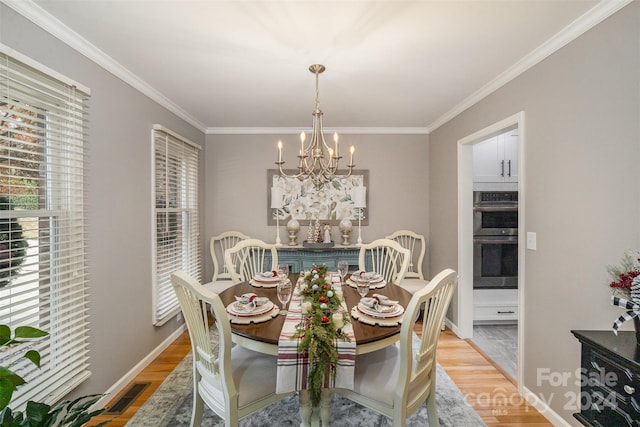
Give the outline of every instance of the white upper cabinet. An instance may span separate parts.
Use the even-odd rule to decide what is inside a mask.
[[[518,182],[518,131],[515,129],[508,132],[477,143],[473,147],[473,162],[474,182]]]

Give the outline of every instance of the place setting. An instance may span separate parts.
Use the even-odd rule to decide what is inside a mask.
[[[246,293],[240,296],[235,296],[236,301],[229,304],[226,308],[229,318],[232,323],[240,324],[259,323],[267,321],[275,317],[279,314],[280,310],[268,297],[260,296],[254,293]]]
[[[396,300],[392,300],[386,296],[381,294],[375,293],[370,297],[365,297],[369,290],[367,286],[363,284],[358,287],[358,292],[362,297],[356,306],[352,307],[351,312],[351,317],[359,321],[370,325],[387,326],[395,326],[401,323],[405,309]]]
[[[260,272],[255,274],[250,281],[250,284],[255,287],[270,288],[276,288],[281,279],[278,275],[277,271],[270,271]]]
[[[241,324],[258,323],[267,321],[279,315],[287,315],[286,305],[291,298],[293,287],[289,277],[289,267],[285,264],[279,264],[275,272],[275,277],[271,272],[269,277],[260,273],[253,277],[259,276],[268,280],[268,285],[263,287],[276,287],[278,299],[282,305],[282,310],[267,297],[259,296],[252,292],[244,294],[240,296],[235,296],[235,301],[231,303],[227,306],[227,312],[232,323]]]
[[[372,289],[378,289],[383,288],[387,284],[382,275],[376,272],[368,272],[359,270],[352,273],[345,283],[350,286],[356,288],[360,284],[368,283],[369,287]]]

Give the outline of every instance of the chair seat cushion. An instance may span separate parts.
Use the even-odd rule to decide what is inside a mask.
[[[403,288],[412,294],[425,287],[430,281],[419,279],[403,279],[398,285]]]
[[[267,397],[275,395],[277,358],[273,356],[246,349],[240,346],[234,346],[231,351],[232,370],[232,374],[235,385],[238,392],[238,408],[242,408]],[[216,387],[215,383],[209,383],[206,379],[206,373],[204,373],[199,385],[200,391],[205,401],[222,402],[223,400],[222,390]]]
[[[232,280],[228,279],[230,280],[217,280],[214,282],[209,282],[203,285],[205,288],[217,294],[219,294],[227,289],[231,287],[235,284]]]
[[[395,391],[398,386],[397,382],[400,368],[400,351],[398,345],[392,345],[383,349],[361,355],[356,357],[354,377],[354,392],[382,403],[390,407],[393,405]]]
[[[400,349],[400,342],[395,343],[395,344],[376,351],[360,355],[356,357],[354,377],[354,387],[353,392],[378,402],[392,409],[394,402],[395,394],[398,387],[398,381],[401,364]],[[419,349],[420,338],[413,332],[411,336],[412,342],[412,359],[414,359]]]
[[[239,393],[238,406],[243,407],[265,397],[275,394],[276,386],[277,357],[254,351],[238,346],[234,346],[231,351],[231,356],[233,376],[237,389]]]

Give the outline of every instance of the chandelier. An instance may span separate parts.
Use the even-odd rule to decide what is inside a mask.
[[[281,176],[292,178],[304,177],[311,180],[318,191],[326,184],[336,178],[345,178],[349,176],[355,166],[353,162],[354,146],[350,146],[350,161],[347,166],[348,172],[342,175],[337,175],[339,160],[342,158],[339,153],[338,133],[333,135],[334,144],[331,148],[324,139],[322,120],[323,113],[320,109],[319,98],[319,76],[325,69],[324,65],[318,64],[313,64],[308,69],[315,74],[316,80],[315,109],[313,113],[313,120],[310,141],[305,145],[306,134],[303,130],[300,135],[300,150],[298,156],[298,173],[290,175],[283,170],[284,161],[282,161],[282,141],[278,141],[278,161],[274,163],[278,166]]]

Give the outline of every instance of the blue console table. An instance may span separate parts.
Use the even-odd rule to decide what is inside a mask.
[[[334,247],[328,248],[311,248],[300,246],[284,246],[277,248],[279,263],[288,264],[291,272],[296,273],[302,271],[311,269],[315,263],[315,265],[325,264],[330,271],[337,271],[337,264],[339,260],[346,260],[349,264],[349,271],[354,271],[358,269],[358,261],[360,248],[356,246],[347,246],[335,245]],[[271,259],[267,259],[267,266],[270,260]]]

